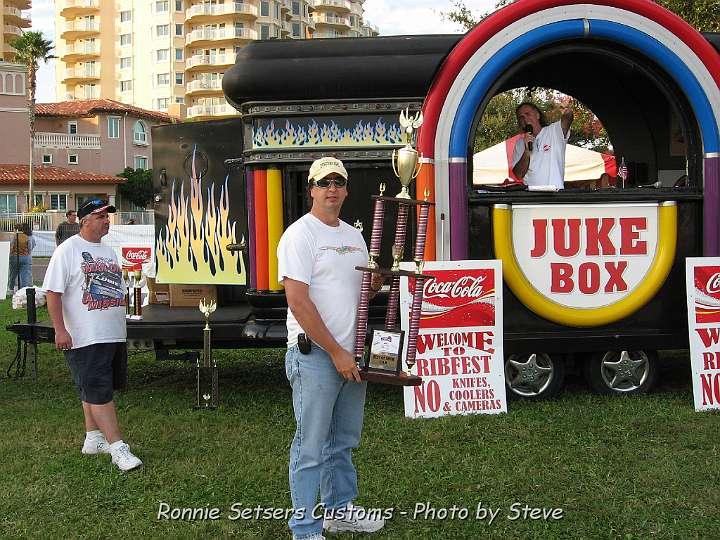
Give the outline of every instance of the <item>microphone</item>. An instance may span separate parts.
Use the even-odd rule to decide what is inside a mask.
[[[533,128],[531,124],[526,124],[524,130],[527,133],[531,133],[533,132]],[[531,153],[533,150],[533,142],[529,140],[528,145],[528,149]]]

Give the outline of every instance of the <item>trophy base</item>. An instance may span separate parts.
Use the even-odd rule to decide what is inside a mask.
[[[399,373],[377,370],[370,368],[368,369],[360,369],[360,376],[362,380],[367,382],[383,384],[399,386],[418,386],[422,384],[422,380],[420,377],[402,372]]]

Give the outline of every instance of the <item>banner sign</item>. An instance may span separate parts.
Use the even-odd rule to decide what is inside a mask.
[[[151,262],[152,247],[121,247],[121,254],[122,255],[121,264],[122,268],[130,270],[140,270],[144,264]]]
[[[720,258],[686,258],[686,277],[688,324],[695,411],[720,409]]]
[[[417,344],[416,364],[410,369],[406,364],[404,370],[423,378],[423,385],[404,388],[405,415],[412,418],[478,413],[495,414],[507,411],[504,370],[502,300],[502,277],[500,261],[476,260],[472,261],[434,261],[425,263],[422,272],[435,278],[426,281]],[[408,336],[409,315],[415,280],[403,277],[401,281],[401,325]],[[414,263],[402,263],[401,268],[414,271]]]

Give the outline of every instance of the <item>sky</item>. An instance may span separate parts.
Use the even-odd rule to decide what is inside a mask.
[[[432,34],[453,33],[462,33],[461,27],[442,18],[441,12],[451,11],[453,5],[450,0],[365,0],[365,20],[379,27],[380,35]],[[55,44],[56,38],[54,24],[54,0],[33,0],[31,10],[32,30],[41,32]],[[38,74],[37,102],[55,102],[54,60],[46,64],[41,64]],[[466,0],[465,5],[478,14],[490,11],[495,4],[495,0]]]

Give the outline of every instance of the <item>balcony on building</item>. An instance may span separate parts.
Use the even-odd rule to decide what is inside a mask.
[[[99,86],[95,85],[77,85],[74,92],[71,94],[72,98],[77,100],[96,99],[100,99],[100,90]]]
[[[90,21],[79,19],[71,21],[66,21],[61,36],[62,39],[71,40],[100,33],[100,25],[99,21]]]
[[[10,24],[4,24],[4,35],[6,39],[10,39],[22,36],[22,30],[18,26]]]
[[[12,6],[5,6],[3,10],[4,18],[4,22],[11,25],[21,28],[29,28],[31,25],[30,17],[23,14],[22,10],[16,7]]]
[[[190,56],[186,60],[186,70],[201,70],[204,68],[215,68],[219,66],[231,66],[235,64],[236,56],[234,53],[225,53],[223,54],[202,54]]]
[[[66,149],[101,149],[101,139],[100,135],[94,134],[72,134],[49,132],[35,132],[34,148],[41,148]]]
[[[225,40],[255,40],[259,38],[256,30],[248,28],[232,27],[226,28],[205,28],[194,30],[187,34],[186,39],[186,44],[191,44],[200,45],[204,42],[210,43]]]
[[[311,0],[310,4],[315,10],[330,9],[337,11],[350,12],[352,8],[351,7],[351,3],[347,0]]]
[[[5,0],[5,5],[10,5],[15,7],[21,10],[29,10],[31,7],[31,0]]]
[[[61,16],[68,19],[72,19],[78,16],[94,13],[98,11],[100,7],[100,0],[65,0],[65,4],[60,13]]]
[[[86,80],[100,80],[100,65],[94,67],[80,66],[72,68],[68,68],[62,81],[63,84],[77,84]]]
[[[93,44],[77,42],[67,44],[64,51],[61,54],[61,60],[67,63],[71,63],[100,56],[100,48],[99,44]]]
[[[227,117],[236,116],[240,113],[230,105],[225,103],[226,104],[204,104],[194,105],[187,108],[187,118],[191,118],[199,120],[221,117]]]
[[[336,27],[344,29],[349,29],[351,25],[349,17],[336,16],[335,14],[323,12],[315,12],[314,17],[316,28],[320,29],[324,25]]]
[[[204,93],[209,94],[215,94],[222,91],[222,85],[221,78],[216,79],[198,79],[188,82],[186,86],[186,94],[200,94]]]
[[[254,5],[241,2],[230,2],[226,4],[197,4],[190,7],[186,10],[186,22],[193,23],[208,22],[218,17],[222,17],[232,15],[234,19],[241,18],[252,20],[256,19],[258,15],[258,8]]]

